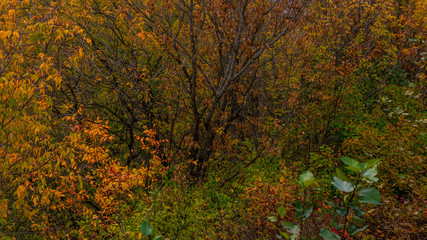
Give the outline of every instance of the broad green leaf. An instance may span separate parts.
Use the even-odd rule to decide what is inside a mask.
[[[304,220],[310,217],[313,211],[313,207],[310,207],[310,208],[306,210],[302,217],[303,219]]]
[[[344,181],[337,177],[333,177],[333,179],[332,183],[337,189],[341,191],[346,192],[348,193],[353,191],[355,187],[354,186],[352,183],[345,181]]]
[[[357,230],[356,226],[355,225],[351,225],[348,230],[349,233],[351,233],[355,231],[356,230]]]
[[[372,159],[370,160],[369,160],[365,163],[367,163],[367,167],[366,165],[367,168],[371,168],[375,166],[379,163],[380,159]]]
[[[323,228],[322,228],[320,232],[320,236],[325,240],[339,240],[341,239],[340,236],[329,230],[327,230]]]
[[[301,218],[305,220],[306,219],[310,216],[313,210],[313,207],[311,207],[307,209],[303,209],[303,206],[301,205],[296,208],[296,213],[298,218]]]
[[[341,169],[342,168],[336,168],[336,173],[337,177],[344,181],[348,182],[352,182],[351,181],[345,174]]]
[[[277,222],[277,220],[278,220],[276,216],[269,216],[267,217],[270,221],[271,222]]]
[[[368,226],[365,226],[359,229],[355,228],[355,227],[351,229],[349,229],[350,236],[351,235],[353,236],[365,230]]]
[[[351,209],[356,212],[357,216],[362,217],[364,215],[364,211],[363,211],[359,208],[356,206],[351,206]]]
[[[364,222],[364,219],[363,219],[358,216],[353,216],[352,219],[353,221],[358,222]]]
[[[376,176],[378,172],[377,166],[374,166],[374,167],[367,170],[362,174],[362,177],[364,177],[372,181],[377,182],[378,180],[378,178],[374,176]]]
[[[163,240],[163,237],[161,235],[157,235],[151,240]]]
[[[360,162],[357,161],[351,158],[347,157],[341,157],[342,161],[348,166],[346,168],[352,171],[357,173],[361,171],[361,166]]]
[[[379,192],[379,191],[374,188],[370,187],[369,187],[361,189],[358,193],[359,197],[359,201],[362,203],[373,204],[377,205],[381,205],[381,196]]]
[[[277,211],[280,216],[283,217],[286,215],[286,208],[284,206],[280,206]]]
[[[289,240],[290,237],[289,236],[286,232],[282,232],[281,230],[280,234],[286,239]]]
[[[345,216],[347,212],[345,208],[337,208],[336,211],[340,216]]]
[[[299,178],[305,187],[309,187],[312,183],[313,184],[315,179],[313,174],[310,171],[306,171],[302,173]]]
[[[281,224],[283,227],[288,233],[298,235],[300,231],[300,227],[299,226],[292,223],[287,222],[283,222],[282,220]]]
[[[148,220],[145,220],[140,224],[139,229],[143,235],[148,236],[154,233],[153,232],[153,231]]]
[[[294,208],[297,212],[297,214],[300,213],[304,212],[303,211],[303,207],[301,201],[296,201],[293,203],[294,207]]]
[[[361,163],[360,166],[362,172],[366,169],[367,165],[367,163]]]

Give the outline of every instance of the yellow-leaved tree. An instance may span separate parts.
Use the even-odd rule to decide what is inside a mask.
[[[125,218],[132,214],[138,202],[145,199],[147,187],[156,175],[164,170],[157,155],[158,144],[154,131],[147,128],[142,131],[145,137],[136,137],[138,147],[149,154],[148,164],[138,169],[131,169],[122,165],[120,161],[111,157],[106,147],[114,138],[109,131],[108,122],[103,120],[82,118],[83,108],[79,108],[72,114],[64,114],[61,118],[53,113],[54,92],[61,90],[63,75],[58,60],[60,55],[75,60],[70,64],[78,64],[83,57],[81,49],[72,45],[73,40],[84,31],[78,26],[70,23],[63,12],[73,7],[74,2],[58,1],[1,1],[0,6],[0,237],[33,238],[71,238],[122,237],[128,235],[123,222]],[[71,108],[63,105],[62,109]]]

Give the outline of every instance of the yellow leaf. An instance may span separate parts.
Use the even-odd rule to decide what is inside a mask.
[[[16,31],[13,32],[13,37],[18,38],[19,38],[20,34]]]
[[[2,199],[0,202],[0,218],[5,218],[7,217],[7,213],[6,212],[8,208],[8,200],[6,199]]]
[[[33,197],[33,199],[32,200],[35,207],[38,205],[38,197]]]
[[[14,9],[10,9],[8,12],[9,17],[10,16],[13,16],[16,11]]]
[[[83,189],[83,182],[81,177],[79,174],[78,178],[80,191],[81,190]]]
[[[44,196],[43,194],[40,202],[42,205],[46,205],[50,203],[50,201],[47,194],[44,194]]]
[[[24,185],[20,185],[17,189],[16,193],[17,193],[18,198],[24,198],[27,194],[26,187]]]

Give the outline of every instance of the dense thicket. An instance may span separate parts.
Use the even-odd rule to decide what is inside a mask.
[[[170,239],[264,239],[289,238],[288,233],[316,239],[332,233],[334,237],[369,239],[425,239],[426,171],[426,94],[427,56],[426,41],[427,3],[422,0],[333,1],[329,0],[161,0],[9,0],[0,2],[0,239],[143,239],[152,237],[151,231]],[[365,186],[376,186],[381,194],[381,206],[366,205],[366,196],[359,192],[361,209],[356,208],[353,197],[344,197],[334,175],[346,183],[366,178]],[[306,182],[313,178],[309,173],[316,175],[315,188],[320,194],[309,193]],[[347,209],[331,208],[331,202],[347,204]],[[360,229],[370,226],[360,233],[350,227],[350,222]],[[343,159],[348,169],[340,170],[342,156],[350,157]],[[309,213],[302,211],[311,205]]]

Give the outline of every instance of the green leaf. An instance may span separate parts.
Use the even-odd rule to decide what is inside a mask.
[[[353,221],[361,223],[362,222],[364,222],[364,219],[363,219],[358,216],[353,216],[352,219]]]
[[[306,171],[302,173],[299,178],[305,187],[308,187],[313,184],[315,179],[313,174],[309,171]]]
[[[340,236],[329,230],[327,230],[323,228],[322,228],[320,232],[320,236],[325,240],[339,240],[341,239]]]
[[[355,228],[354,226],[354,228],[350,230],[349,228],[349,231],[350,235],[354,236],[355,235],[365,230],[368,226],[365,226],[359,229]]]
[[[364,211],[363,211],[359,208],[355,206],[351,206],[351,209],[355,211],[357,215],[357,216],[362,217],[364,215]]]
[[[377,182],[379,178],[375,177],[378,173],[378,171],[377,166],[373,166],[375,167],[369,169],[363,172],[362,177],[364,177],[372,181]]]
[[[367,163],[361,163],[360,166],[362,172],[366,169],[367,165]]]
[[[152,229],[148,220],[145,220],[140,224],[139,229],[142,233],[143,235],[148,236],[152,234],[153,234],[153,229]]]
[[[300,227],[299,226],[292,223],[287,222],[283,222],[282,220],[281,224],[283,227],[288,233],[298,235],[300,231]]]
[[[269,216],[267,217],[270,221],[271,222],[277,222],[277,220],[278,220],[276,216]]]
[[[369,160],[365,163],[367,163],[367,167],[366,165],[367,168],[371,168],[375,166],[379,163],[380,159],[372,159],[370,160]]]
[[[369,187],[361,189],[358,193],[359,197],[359,201],[362,203],[373,204],[377,205],[381,205],[381,196],[379,192],[379,191],[374,188],[370,187]]]
[[[355,187],[354,186],[352,183],[345,181],[344,181],[337,177],[333,177],[333,179],[332,183],[337,189],[341,191],[346,192],[348,193],[353,191]]]
[[[161,235],[157,235],[151,240],[163,240],[163,237]]]
[[[354,172],[359,173],[361,170],[361,166],[360,162],[357,161],[351,158],[347,157],[341,157],[342,161],[348,166],[346,168]]]
[[[282,206],[280,206],[277,211],[280,216],[283,217],[286,215],[286,208]]]
[[[310,207],[310,208],[306,210],[302,217],[303,219],[304,220],[305,220],[310,217],[313,211],[313,207]]]
[[[337,208],[336,211],[340,216],[345,216],[347,212],[345,208]]]
[[[289,240],[290,237],[289,236],[286,232],[280,232],[280,233],[285,239]]]
[[[356,230],[357,230],[356,226],[355,225],[351,225],[348,230],[349,233],[351,233],[355,231]]]
[[[344,181],[348,182],[352,182],[351,181],[345,174],[341,169],[342,168],[336,168],[336,173],[337,177]]]
[[[296,210],[297,214],[302,214],[303,210],[303,207],[301,201],[296,201],[292,204],[294,205],[294,209]]]

